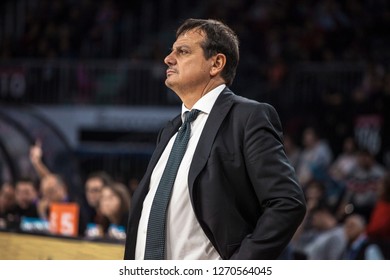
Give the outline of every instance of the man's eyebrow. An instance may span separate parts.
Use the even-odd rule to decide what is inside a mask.
[[[180,49],[185,48],[186,48],[190,49],[191,47],[189,45],[185,44],[179,44],[181,45],[176,45],[175,47],[175,45],[171,47],[171,51]]]

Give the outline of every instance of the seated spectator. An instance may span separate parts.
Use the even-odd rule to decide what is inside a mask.
[[[6,182],[1,185],[0,192],[0,229],[5,229],[9,227],[10,225],[14,223],[13,219],[13,215],[9,213],[14,209],[15,205],[15,193],[13,185],[10,183]]]
[[[297,173],[298,179],[302,186],[305,186],[310,180],[318,178],[315,176],[322,176],[322,173],[327,171],[332,159],[332,153],[329,146],[326,141],[322,140],[319,136],[318,132],[312,127],[309,127],[304,130],[303,136],[303,140],[304,148],[302,152],[301,157],[299,164],[297,168]]]
[[[70,201],[68,196],[67,187],[65,183],[61,178],[61,177],[55,174],[49,174],[42,178],[40,185],[40,194],[41,196],[37,204],[37,210],[40,218],[46,220],[49,218],[50,205],[51,203],[68,202]]]
[[[30,217],[35,218],[39,217],[37,210],[38,193],[36,189],[33,181],[29,179],[21,179],[16,182],[15,188],[15,198],[16,204],[10,212],[13,216],[13,220],[15,221],[15,229],[19,230],[21,221],[25,217]]]
[[[106,237],[117,239],[124,239],[128,220],[128,216],[130,207],[130,195],[128,190],[123,184],[119,183],[113,183],[113,184],[105,186],[102,190],[101,198],[99,208],[103,216],[107,218],[107,223],[103,225],[103,232]]]
[[[103,217],[99,209],[99,202],[101,198],[101,195],[103,187],[111,184],[112,180],[110,176],[103,171],[98,172],[94,172],[90,174],[86,180],[85,185],[85,196],[86,200],[85,209],[86,219],[86,223],[94,223],[99,224],[103,222]]]
[[[26,216],[29,217],[38,217],[37,209],[36,205],[38,198],[38,193],[36,189],[35,185],[33,181],[29,179],[22,179],[16,182],[15,191],[16,204],[15,213],[20,217]]]
[[[296,170],[299,164],[301,156],[301,152],[300,148],[296,145],[292,136],[288,134],[287,133],[284,137],[284,145],[286,153],[287,156],[291,164],[294,168]]]
[[[357,214],[354,214],[348,217],[347,217],[344,223],[344,230],[347,240],[347,246],[344,251],[342,255],[342,259],[353,260],[372,260],[383,259],[382,253],[379,247],[369,239],[365,233],[366,227],[366,223],[363,217]]]
[[[322,203],[326,201],[326,197],[325,186],[320,182],[315,180],[312,180],[304,187],[304,191],[307,205],[307,209],[310,214],[312,210],[316,208]]]
[[[371,212],[378,198],[378,187],[380,180],[384,177],[385,169],[377,162],[376,162],[374,157],[367,149],[361,149],[358,153],[357,165],[350,172],[346,180],[346,191],[340,211],[344,211],[344,214],[356,213],[362,215],[366,221],[370,219]]]
[[[372,213],[368,224],[366,233],[369,238],[377,243],[382,249],[382,251],[386,259],[390,259],[390,173],[387,173],[379,185],[379,198],[374,208]]]
[[[75,214],[76,216],[71,219],[78,220],[77,226],[77,230],[76,235],[83,236],[85,231],[86,227],[85,215],[81,206],[82,204],[78,199],[71,196],[68,192],[67,186],[60,176],[55,174],[50,174],[42,178],[40,186],[40,194],[41,196],[37,203],[37,207],[39,218],[46,221],[48,221],[51,226],[53,221],[51,214],[51,209],[53,204],[64,204],[64,206],[74,204],[78,205]],[[54,234],[62,234],[58,229]],[[46,231],[50,229],[49,227]]]
[[[292,240],[291,244],[292,252],[293,250],[294,259],[307,259],[307,255],[304,251],[306,245],[314,240],[319,234],[319,230],[313,226],[312,218],[313,214],[313,210],[317,209],[319,206],[324,204],[326,200],[325,191],[325,187],[320,181],[312,180],[305,186],[304,191],[306,202],[307,207],[307,211],[305,217],[303,221],[297,230]]]
[[[317,208],[313,209],[312,214],[312,224],[314,228],[318,230],[318,234],[314,240],[310,242],[305,246],[304,251],[307,255],[307,259],[316,260],[334,260],[339,259],[346,245],[346,239],[344,233],[343,227],[339,225],[335,216],[331,213],[330,209],[323,205],[319,205]]]
[[[356,145],[354,138],[349,137],[344,140],[342,153],[338,156],[334,162],[330,167],[329,171],[330,175],[333,179],[337,181],[344,181],[357,164]]]

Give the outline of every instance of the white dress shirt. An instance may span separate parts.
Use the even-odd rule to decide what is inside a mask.
[[[201,111],[196,119],[191,124],[191,133],[186,152],[179,167],[176,179],[173,186],[171,199],[168,208],[166,230],[166,259],[178,260],[215,259],[222,259],[207,237],[198,222],[191,204],[188,183],[188,175],[193,156],[203,129],[208,117],[215,102],[219,95],[225,87],[225,83],[209,92],[196,102],[192,109],[197,109]],[[143,204],[143,208],[138,228],[135,257],[136,261],[144,259],[144,254],[148,221],[153,200],[177,133],[170,140],[155,167],[152,174],[148,193]],[[182,118],[184,122],[184,113],[189,110],[182,104]]]

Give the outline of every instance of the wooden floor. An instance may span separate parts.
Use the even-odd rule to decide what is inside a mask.
[[[0,232],[0,260],[46,260],[50,259],[55,260],[123,260],[124,244],[114,244],[81,240],[51,237],[13,233]]]

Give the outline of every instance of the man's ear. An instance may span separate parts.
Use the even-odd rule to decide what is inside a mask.
[[[218,53],[217,55],[213,56],[211,60],[212,66],[210,70],[210,74],[212,77],[216,76],[221,73],[224,68],[226,64],[226,57],[224,54]]]

